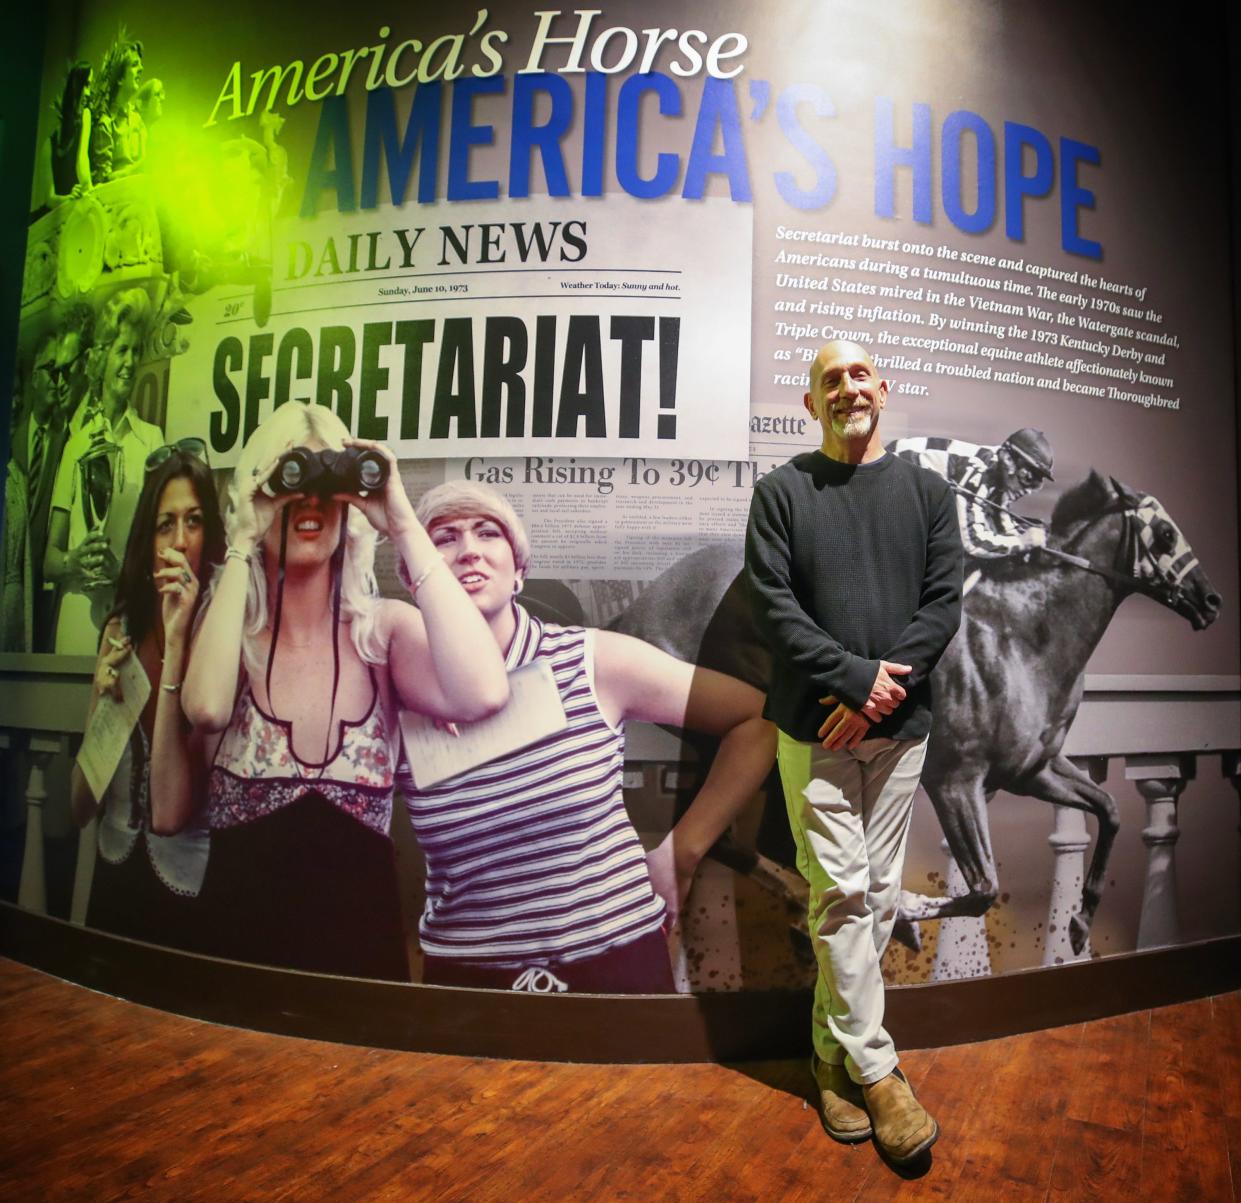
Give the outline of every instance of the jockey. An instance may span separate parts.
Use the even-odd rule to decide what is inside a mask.
[[[1046,545],[1045,528],[1009,513],[1009,505],[1041,487],[1044,481],[1052,479],[1053,455],[1044,432],[1026,427],[1012,434],[999,446],[980,446],[952,438],[916,437],[897,440],[889,448],[894,454],[926,468],[945,478],[957,493],[957,510],[966,557],[973,560],[995,560],[1018,554],[1026,554]],[[978,564],[972,572],[967,569],[970,586],[976,581]]]

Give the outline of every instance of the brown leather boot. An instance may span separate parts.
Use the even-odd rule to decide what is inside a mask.
[[[874,1126],[875,1139],[882,1153],[894,1164],[901,1165],[911,1162],[932,1145],[940,1134],[937,1123],[918,1102],[903,1075],[897,1070],[874,1083],[862,1086],[863,1100]]]
[[[822,1125],[829,1136],[842,1143],[857,1143],[869,1139],[872,1134],[871,1120],[864,1109],[861,1088],[850,1079],[844,1066],[824,1063],[814,1054],[811,1063],[812,1073],[815,1079],[819,1114]]]

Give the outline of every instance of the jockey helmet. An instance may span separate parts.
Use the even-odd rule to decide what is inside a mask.
[[[1051,447],[1044,433],[1032,428],[1023,428],[1010,435],[1002,445],[1016,459],[1021,463],[1029,466],[1037,474],[1039,479],[1054,479],[1052,475],[1053,457]]]

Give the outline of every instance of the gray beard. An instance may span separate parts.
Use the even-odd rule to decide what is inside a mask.
[[[838,438],[846,440],[854,440],[869,436],[874,427],[876,420],[876,412],[872,409],[869,413],[841,420],[833,417],[831,421],[832,430]]]

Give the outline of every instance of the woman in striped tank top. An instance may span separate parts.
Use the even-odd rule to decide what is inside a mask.
[[[500,494],[472,482],[442,484],[426,493],[416,514],[454,575],[486,621],[511,671],[540,659],[551,666],[568,725],[548,737],[423,790],[404,783],[409,813],[427,864],[426,903],[419,927],[426,983],[544,991],[660,993],[675,990],[663,931],[683,901],[700,858],[762,784],[774,760],[774,730],[761,716],[762,694],[740,681],[677,660],[641,640],[613,632],[543,623],[515,602],[531,560],[527,536],[514,510]],[[621,789],[625,719],[687,727],[722,737],[719,752],[698,797],[649,861],[625,810]]]

